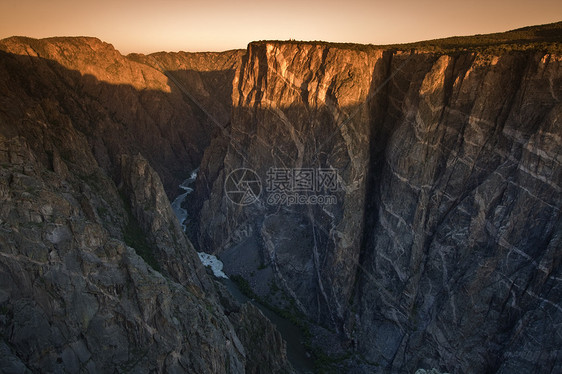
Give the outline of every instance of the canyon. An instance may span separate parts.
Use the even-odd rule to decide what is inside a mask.
[[[419,368],[454,373],[560,372],[562,368],[562,166],[562,22],[499,34],[390,46],[268,41],[251,42],[247,49],[215,53],[166,53],[122,55],[109,44],[94,38],[9,38],[0,41],[0,346],[0,370],[8,372],[101,372],[114,371],[224,373],[293,373],[282,335],[254,304],[238,302],[201,262],[196,252],[214,254],[224,262],[224,271],[253,297],[305,328],[319,372],[382,373],[413,373]],[[247,205],[228,197],[229,178],[239,169],[249,170],[261,181],[260,190]],[[272,170],[293,178],[291,188],[307,198],[307,204],[276,202]],[[184,231],[169,202],[184,192],[179,186],[197,168],[199,172],[184,208],[188,217]],[[334,184],[296,191],[296,173]],[[317,195],[329,193],[335,199],[329,204],[320,204]]]

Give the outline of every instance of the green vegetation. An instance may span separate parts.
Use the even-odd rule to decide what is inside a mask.
[[[79,179],[87,185],[94,191],[99,192],[104,198],[107,192],[106,188],[103,183],[104,176],[95,170],[92,174],[80,174],[82,173],[76,175]]]
[[[400,51],[416,50],[424,52],[451,53],[468,51],[473,52],[495,52],[518,51],[534,50],[552,53],[562,53],[562,22],[550,24],[526,27],[506,32],[471,36],[459,36],[404,44],[386,45],[367,45],[348,43],[330,43],[322,41],[307,42],[290,40],[281,42],[285,44],[316,45],[361,51],[370,51],[376,49],[382,49]],[[250,44],[259,45],[266,43],[281,43],[277,41],[258,41]]]
[[[352,352],[347,352],[341,355],[335,356],[331,356],[325,353],[320,349],[312,345],[312,336],[306,316],[301,313],[296,306],[295,301],[280,288],[274,281],[270,281],[269,288],[272,293],[282,292],[282,298],[290,304],[287,308],[281,308],[272,304],[269,297],[263,298],[259,297],[252,289],[247,279],[239,275],[233,275],[229,277],[237,286],[240,291],[247,297],[259,303],[281,317],[289,321],[300,329],[305,339],[303,343],[307,351],[311,352],[312,356],[314,360],[315,372],[328,374],[341,372],[339,367],[343,362],[352,357]]]
[[[157,271],[161,271],[160,270],[158,263],[154,257],[152,250],[148,244],[145,235],[143,231],[140,227],[136,219],[131,216],[128,221],[127,225],[125,227],[123,232],[124,238],[126,245],[135,249],[136,253],[144,259],[147,264]]]
[[[281,290],[275,281],[272,279],[271,281],[270,279],[269,285],[270,293],[274,294],[280,291],[282,291]]]
[[[353,353],[347,352],[341,355],[335,357],[326,354],[318,349],[312,349],[312,353],[315,360],[314,364],[316,373],[329,374],[336,374],[341,372],[338,365],[351,358]]]
[[[478,35],[463,37],[452,37],[407,44],[400,45],[400,47],[449,52],[463,50],[485,51],[494,50],[500,51],[521,50],[543,50],[560,52],[562,48],[560,44],[562,41],[562,22],[559,22],[551,24],[527,27],[506,32],[482,35]]]
[[[249,283],[243,276],[239,275],[231,275],[230,278],[237,286],[240,291],[247,297],[254,300],[261,301],[260,299],[255,293],[252,289]]]
[[[205,302],[205,307],[207,311],[211,314],[214,314],[215,312],[214,308],[208,301],[206,304]]]
[[[100,217],[105,217],[107,215],[108,211],[107,207],[99,206],[97,208],[97,212]]]
[[[257,295],[252,289],[248,281],[243,277],[239,275],[233,275],[229,277],[237,286],[240,291],[247,297],[254,300],[272,311],[283,318],[289,321],[301,329],[304,335],[309,337],[310,333],[308,327],[305,316],[297,310],[294,300],[286,295],[283,296],[290,303],[290,307],[285,309],[276,306],[269,302],[269,298],[265,299]],[[280,290],[278,286],[275,286],[276,290]]]

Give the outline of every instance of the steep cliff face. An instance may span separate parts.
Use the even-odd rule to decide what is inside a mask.
[[[77,158],[71,163],[59,160],[56,168],[51,169],[40,163],[25,138],[2,139],[0,148],[2,204],[0,217],[2,226],[0,262],[1,298],[1,319],[0,328],[3,344],[15,359],[12,363],[1,360],[4,370],[10,372],[10,368],[25,367],[33,372],[104,372],[116,370],[136,370],[224,372],[243,372],[246,360],[244,349],[209,288],[209,282],[201,265],[195,262],[195,252],[188,247],[172,246],[173,254],[157,262],[163,274],[154,270],[125,243],[122,235],[113,235],[104,226],[127,218],[114,185],[96,165],[91,156],[83,160]],[[184,276],[176,275],[170,264],[172,256]],[[72,166],[79,162],[91,174],[83,174]],[[75,146],[88,147],[84,139]],[[155,204],[156,211],[163,207]],[[202,352],[201,345],[209,348]]]
[[[376,371],[413,372],[417,367],[433,367],[452,372],[511,372],[515,370],[549,372],[560,371],[560,325],[562,321],[562,276],[561,169],[562,57],[558,51],[540,52],[527,47],[520,50],[440,53],[419,50],[401,51],[316,44],[263,42],[251,44],[234,80],[232,119],[228,134],[213,141],[204,156],[197,192],[200,224],[197,239],[202,248],[222,254],[227,269],[245,274],[262,294],[272,294],[278,286],[294,299],[294,306],[313,320],[336,329]],[[284,204],[272,198],[281,178],[273,179],[270,168],[329,170],[337,172],[336,204]],[[229,173],[238,168],[251,168],[263,182],[258,201],[248,205],[234,204],[225,188]],[[264,283],[276,282],[276,287],[263,288]],[[239,258],[253,259],[241,264]],[[300,194],[319,195],[317,191]]]
[[[257,251],[262,264],[274,269],[279,277],[275,281],[285,285],[285,290],[296,297],[298,308],[319,319],[330,320],[331,324],[340,323],[347,305],[339,305],[341,300],[349,299],[355,276],[354,272],[340,271],[354,266],[358,261],[369,154],[369,110],[364,104],[369,94],[377,61],[383,61],[383,51],[376,52],[374,58],[363,52],[319,48],[312,45],[299,46],[255,43],[250,45],[247,55],[234,82],[232,123],[225,156],[202,165],[202,175],[219,175],[211,187],[197,186],[198,194],[210,190],[212,198],[205,202],[200,217],[201,237],[200,244],[219,252],[237,246],[243,248],[243,257],[254,257],[253,251]],[[260,203],[245,207],[237,206],[224,198],[224,182],[228,172],[240,167],[252,168],[262,178],[264,191],[269,168],[296,168],[329,169],[337,171],[341,188],[334,192],[338,198],[337,204],[324,206],[302,205],[286,206],[268,204],[265,191]],[[222,165],[222,171],[210,171],[217,165]],[[338,128],[339,123],[347,120],[346,126]],[[210,148],[209,154],[219,153]]]
[[[225,308],[213,282],[207,274],[173,214],[160,177],[151,165],[159,166],[170,184],[186,175],[174,176],[175,171],[192,169],[208,135],[189,113],[191,107],[180,94],[169,87],[167,77],[150,66],[124,58],[110,46],[95,39],[63,39],[46,40],[12,39],[1,41],[0,66],[0,335],[0,372],[112,372],[116,371],[161,372],[242,373],[257,367],[276,367],[278,372],[290,372],[283,346],[279,344],[279,334],[267,320],[248,307]],[[261,337],[261,346],[271,355],[251,356],[246,353],[257,350],[255,343],[246,339],[248,335]],[[241,343],[237,331],[245,333]]]
[[[380,164],[372,170],[368,199],[371,204],[367,215],[362,270],[354,303],[358,311],[349,321],[355,320],[359,350],[396,370],[412,370],[418,361],[462,372],[559,371],[560,337],[552,328],[562,322],[560,273],[560,257],[562,253],[561,196],[561,133],[562,56],[555,54],[514,52],[496,55],[474,54],[443,56],[417,63],[423,73],[416,77],[397,75],[397,84],[389,85],[387,115],[379,125],[390,132]]]

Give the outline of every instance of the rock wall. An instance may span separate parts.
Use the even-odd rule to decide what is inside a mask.
[[[73,38],[40,40],[14,38],[0,42],[0,86],[0,372],[157,372],[244,373],[258,367],[276,367],[281,372],[291,372],[279,334],[269,322],[247,308],[225,309],[213,283],[173,214],[157,168],[171,185],[186,176],[174,174],[192,169],[211,133],[204,131],[181,94],[170,87],[166,76],[147,65],[123,57],[109,45],[95,39]],[[244,337],[242,343],[237,334],[240,325],[245,334],[257,334],[263,338],[261,347],[272,354],[259,356],[247,354],[256,347]],[[252,332],[253,320],[259,321],[259,331]]]
[[[415,366],[408,354],[452,371],[543,371],[557,371],[560,338],[550,329],[561,322],[560,295],[561,209],[560,127],[561,55],[555,54],[514,52],[495,55],[478,54],[440,57],[426,66],[424,75],[411,83],[400,101],[400,91],[391,92],[389,102],[399,98],[399,111],[392,112],[383,125],[393,129],[384,156],[384,164],[373,172],[372,209],[366,218],[370,228],[365,239],[364,270],[356,299],[360,350],[395,369],[409,370]],[[369,330],[383,332],[376,335],[359,326],[369,326]]]
[[[90,167],[91,175],[81,175],[69,165],[67,178],[39,163],[24,138],[2,139],[0,147],[2,156],[1,183],[2,195],[0,248],[1,318],[0,329],[3,343],[30,371],[105,372],[120,370],[193,371],[198,372],[244,372],[246,358],[244,349],[218,303],[202,284],[208,281],[201,265],[195,262],[195,252],[187,247],[174,246],[176,262],[187,257],[191,261],[179,263],[187,276],[165,276],[149,267],[120,236],[115,237],[103,226],[111,224],[110,216],[117,222],[126,217],[116,189],[109,179],[94,166]]]
[[[246,275],[259,293],[272,294],[272,288],[263,290],[263,284],[274,282],[293,298],[293,304],[311,320],[334,329],[376,370],[411,373],[420,367],[435,368],[450,372],[510,372],[514,370],[552,372],[560,371],[561,278],[562,232],[561,217],[561,105],[562,89],[561,54],[529,50],[438,53],[419,50],[406,51],[309,43],[260,42],[251,44],[234,79],[232,122],[228,133],[212,141],[203,158],[197,189],[199,227],[196,238],[201,248],[221,254],[228,272],[230,265]],[[337,170],[340,184],[336,205],[288,205],[268,203],[267,172],[271,168],[317,168]],[[263,189],[257,202],[246,206],[231,203],[224,188],[228,173],[239,168],[252,168],[261,179]],[[255,262],[229,264],[228,258],[258,258]]]

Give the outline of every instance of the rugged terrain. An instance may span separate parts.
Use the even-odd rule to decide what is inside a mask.
[[[16,38],[0,41],[0,192],[1,197],[0,216],[0,372],[143,372],[256,373],[265,368],[275,372],[291,372],[281,338],[269,321],[251,306],[241,306],[224,296],[224,291],[207,274],[172,211],[161,179],[168,182],[168,190],[175,192],[177,185],[200,161],[205,144],[209,143],[211,131],[192,110],[192,103],[179,92],[164,73],[148,65],[123,56],[107,44],[93,38],[73,38],[38,40]],[[203,102],[206,96],[201,93],[214,77],[187,70],[179,79]],[[231,52],[212,59],[222,70],[238,52]],[[218,100],[213,110],[218,119],[228,111],[230,103]],[[206,54],[200,56],[202,66],[209,68]],[[181,57],[171,62],[161,60],[160,65],[179,63]],[[264,349],[268,355],[255,355],[257,349]]]
[[[260,299],[309,324],[311,343],[340,358],[328,360],[334,371],[411,373],[420,368],[455,373],[561,372],[562,368],[562,221],[562,123],[562,27],[561,23],[500,34],[386,47],[294,42],[253,42],[246,51],[193,54],[181,52],[123,56],[110,45],[93,38],[7,39],[0,41],[0,325],[1,371],[151,371],[222,373],[291,372],[280,335],[253,305],[237,305],[222,285],[212,280],[200,263],[194,247],[221,256],[227,273],[243,276]],[[337,188],[308,191],[304,195],[333,194],[335,204],[281,204],[272,202],[270,168],[322,170],[337,174]],[[239,168],[253,169],[263,184],[258,200],[244,207],[229,200],[224,186],[230,172]],[[178,193],[177,187],[197,166],[201,167],[189,209],[193,223],[188,240],[170,209],[169,199]]]
[[[313,43],[252,42],[234,79],[232,122],[227,136],[214,141],[204,155],[197,191],[200,227],[195,240],[205,250],[221,254],[227,271],[242,274],[265,299],[272,300],[279,291],[292,302],[273,301],[335,332],[371,371],[412,372],[418,367],[437,368],[451,372],[557,372],[561,370],[562,276],[561,170],[562,59],[560,23],[547,33],[551,44],[533,44],[530,40],[510,45],[505,37],[494,44],[484,37],[482,46],[471,40],[438,48],[424,45],[391,48]],[[336,170],[340,185],[335,205],[291,205],[270,203],[268,172],[269,168],[319,168]],[[239,168],[254,169],[264,186],[258,201],[248,206],[235,205],[223,194],[228,173]]]

